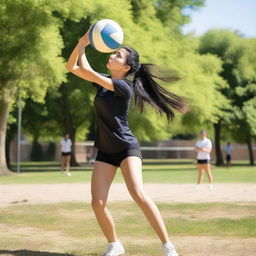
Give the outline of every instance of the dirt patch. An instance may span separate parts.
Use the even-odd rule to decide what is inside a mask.
[[[177,246],[177,251],[183,256],[256,256],[256,238],[237,238],[203,237],[179,237],[174,239],[174,241]]]
[[[248,184],[244,183],[232,184],[216,184],[213,190],[209,190],[206,185],[202,185],[199,191],[195,190],[195,186],[192,184],[170,184],[146,183],[144,186],[146,192],[151,199],[157,202],[177,202],[192,203],[215,202],[256,202],[256,184]],[[91,201],[90,183],[86,183],[84,184],[26,184],[4,185],[0,185],[0,207],[5,207],[13,204],[44,203],[69,202],[72,201],[87,202]],[[126,188],[125,184],[115,183],[111,187],[109,195],[109,201],[130,201],[132,200]]]
[[[63,246],[63,244],[74,243],[78,243],[81,241],[70,238],[60,232],[54,231],[46,231],[38,228],[26,227],[22,225],[18,225],[12,226],[13,225],[0,224],[0,234],[4,234],[8,233],[8,236],[12,238],[14,241],[21,240],[19,243],[23,244],[23,241],[29,241],[29,244],[27,245],[27,249],[34,250],[40,248],[44,249],[44,247],[48,247],[49,246],[53,248],[58,248]],[[11,247],[15,248],[16,247],[14,242]]]

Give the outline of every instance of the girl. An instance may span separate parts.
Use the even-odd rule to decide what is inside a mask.
[[[97,119],[97,131],[95,145],[98,151],[91,179],[92,207],[94,211],[98,222],[108,242],[108,246],[104,256],[117,256],[125,253],[124,247],[118,239],[112,217],[106,206],[109,189],[116,172],[118,166],[120,166],[125,182],[129,192],[141,209],[163,244],[164,255],[169,256],[178,256],[173,245],[170,241],[163,220],[157,207],[149,197],[145,193],[143,189],[142,170],[142,158],[140,148],[137,140],[129,129],[127,121],[130,101],[133,93],[135,97],[135,103],[142,112],[145,101],[150,104],[161,113],[165,113],[169,121],[174,117],[173,108],[184,113],[186,110],[185,103],[181,98],[169,92],[159,85],[153,78],[157,78],[166,81],[175,80],[177,78],[163,77],[151,74],[150,70],[151,64],[140,64],[138,52],[126,45],[110,56],[106,66],[110,70],[111,76],[107,77],[98,73],[93,70],[87,60],[85,53],[85,49],[89,44],[89,30],[79,41],[69,58],[67,65],[67,69],[78,77],[94,83],[98,88],[98,92],[95,98],[94,103]],[[132,82],[126,79],[128,75],[135,77]]]

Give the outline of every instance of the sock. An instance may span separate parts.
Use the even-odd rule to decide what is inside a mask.
[[[118,239],[117,241],[109,243],[110,244],[113,246],[116,246],[121,243],[120,242]]]
[[[174,248],[174,245],[169,241],[168,241],[162,245],[164,246],[162,247],[169,247]]]

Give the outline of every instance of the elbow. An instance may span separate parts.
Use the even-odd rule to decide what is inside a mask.
[[[66,65],[66,69],[71,72],[72,72],[73,69],[72,64],[71,66],[68,62]]]
[[[81,64],[80,68],[83,73],[88,75],[89,74],[92,72],[92,69],[82,65]]]
[[[70,67],[69,63],[66,64],[66,69],[69,71],[71,71],[71,65]]]
[[[66,65],[67,70],[72,73],[74,73],[74,71],[79,67],[76,65],[70,65],[68,62]]]

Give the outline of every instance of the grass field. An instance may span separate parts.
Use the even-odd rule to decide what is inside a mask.
[[[56,162],[30,162],[28,163],[24,162],[21,166],[21,173],[18,175],[0,177],[0,184],[17,184],[36,183],[40,184],[47,183],[73,183],[90,182],[92,167],[91,165],[73,168],[71,170],[73,175],[69,177],[65,175],[60,175],[59,168],[59,164]],[[197,172],[195,164],[190,160],[176,160],[164,161],[146,160],[143,166],[143,172],[144,182],[149,183],[195,183],[197,176]],[[231,168],[213,166],[212,170],[213,172],[215,183],[256,183],[256,167],[247,165],[245,162],[235,162]],[[123,179],[119,169],[115,178],[114,182],[123,182]]]
[[[106,245],[106,242],[97,223],[90,205],[85,203],[64,202],[66,203],[42,204],[24,204],[14,205],[0,209],[0,255],[8,256],[100,256]],[[169,233],[179,252],[183,256],[254,256],[256,251],[256,202],[241,203],[165,203],[157,203],[163,216]],[[115,220],[117,231],[126,248],[126,256],[154,256],[161,255],[161,246],[158,239],[146,220],[141,211],[135,203],[122,201],[109,203],[108,206]],[[85,166],[72,168],[72,176],[61,175],[59,171],[59,164],[54,162],[22,163],[20,174],[0,178],[0,184],[26,184],[81,183],[90,181],[92,166]],[[161,162],[152,160],[145,162],[143,170],[144,181],[150,183],[195,183],[197,176],[197,171],[195,165],[192,161],[175,160]],[[242,162],[236,162],[232,168],[218,167],[213,166],[213,174],[216,183],[256,183],[256,168],[249,166]],[[119,169],[113,182],[124,182]]]
[[[82,256],[83,255],[100,255],[106,243],[97,224],[93,213],[89,204],[77,203],[59,203],[57,204],[35,205],[26,205],[14,206],[2,209],[0,213],[0,229],[5,232],[0,232],[0,256],[4,250],[11,253],[7,255],[56,255],[49,252],[54,252],[58,255]],[[256,236],[256,204],[238,204],[206,203],[204,204],[158,204],[164,218],[169,232],[178,241],[185,241],[189,239],[215,238],[222,239],[229,242],[239,238],[248,241]],[[140,255],[147,256],[159,255],[160,249],[160,243],[140,210],[135,204],[128,202],[111,203],[109,207],[116,222],[117,232],[124,243],[127,251],[126,255]],[[21,248],[26,248],[21,254],[10,254]],[[177,243],[180,252],[186,253],[186,247],[183,247]],[[45,254],[39,253],[41,251],[47,252]],[[185,254],[188,256],[198,254]],[[219,255],[230,255],[225,253]]]

